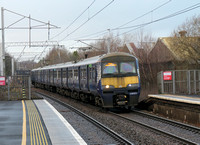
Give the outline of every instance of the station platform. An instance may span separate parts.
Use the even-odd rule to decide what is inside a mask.
[[[178,95],[166,94],[162,94],[156,95],[150,94],[149,93],[148,98],[154,98],[158,99],[171,101],[183,103],[198,105],[200,105],[200,95]]]
[[[45,100],[23,100],[21,101],[0,101],[0,144],[3,145],[31,145],[69,145],[87,144],[81,137],[67,121],[63,117],[54,107]]]

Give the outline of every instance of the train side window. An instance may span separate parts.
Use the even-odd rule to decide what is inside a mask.
[[[57,78],[57,71],[55,69],[53,72],[53,77],[54,79]]]
[[[58,70],[57,73],[58,79],[62,78],[61,77],[61,70]]]
[[[41,74],[39,70],[38,73],[38,79],[40,82],[41,75],[40,77]]]
[[[50,70],[50,77],[52,80],[53,76],[53,70]]]
[[[73,77],[72,70],[68,70],[68,78],[72,78]]]
[[[78,69],[75,69],[74,72],[74,79],[78,79]]]
[[[80,72],[81,76],[80,75],[81,79],[86,79],[86,69],[81,69],[81,74]]]
[[[85,68],[83,71],[83,79],[86,79],[87,75],[86,70]]]
[[[62,74],[62,78],[66,78],[66,69],[61,70],[63,71]]]
[[[46,79],[46,71],[44,69],[43,74],[43,81],[47,80]]]
[[[82,71],[85,69],[81,69],[80,72],[80,79],[82,80],[84,78],[83,75],[84,72]]]

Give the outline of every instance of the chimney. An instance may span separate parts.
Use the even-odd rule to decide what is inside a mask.
[[[89,58],[88,57],[88,54],[85,54],[85,59]]]
[[[185,30],[179,32],[180,37],[186,37],[186,35],[187,31],[183,31]]]

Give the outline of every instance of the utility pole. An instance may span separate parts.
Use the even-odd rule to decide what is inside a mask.
[[[29,14],[29,47],[31,47],[31,16]]]
[[[48,23],[32,18],[31,15],[27,16],[11,11],[2,7],[1,10],[1,20],[2,28],[0,28],[1,31],[2,29],[2,45],[0,48],[0,75],[5,75],[5,44],[8,48],[7,43],[5,43],[5,38],[4,31],[7,29],[20,29],[29,30],[29,42],[14,42],[12,43],[16,45],[14,46],[23,46],[21,45],[32,47],[40,47],[49,46],[49,44],[47,44],[51,41],[40,42],[36,43],[31,41],[32,31],[34,29],[48,29],[48,40],[50,37],[50,29],[55,29],[60,28],[54,25],[50,24],[50,21],[48,21]],[[7,26],[4,26],[4,12],[8,12],[14,15],[16,15],[20,17],[19,19],[12,23]],[[18,23],[21,21],[25,19],[28,19],[28,26],[24,27],[20,26],[16,26],[14,25]],[[35,22],[37,23],[33,25],[32,25],[32,21]],[[37,24],[38,23],[40,24]]]
[[[0,55],[1,61],[0,59],[1,63],[0,66],[1,68],[1,73],[0,71],[1,75],[1,76],[5,76],[5,41],[4,26],[4,10],[2,6],[1,8],[1,19],[2,33],[2,40],[1,53],[0,52],[1,56]]]
[[[110,29],[108,29],[109,33],[108,39],[107,42],[108,40],[107,45],[107,53],[110,53],[110,48],[111,44],[110,46],[111,40]]]
[[[48,21],[48,40],[50,40],[50,21]]]
[[[11,62],[12,70],[12,76],[14,76],[14,59],[13,57],[11,61],[13,62]]]

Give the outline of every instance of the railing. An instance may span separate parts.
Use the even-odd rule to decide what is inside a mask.
[[[158,88],[159,93],[165,94],[163,93],[174,94],[200,94],[200,70],[174,70],[172,71],[168,71],[164,72],[162,71],[157,74]]]
[[[18,76],[10,76],[6,78],[6,85],[4,86],[0,86],[0,98],[2,98],[2,100],[16,100],[27,99],[31,99],[31,81],[30,76],[24,76],[20,75]]]

